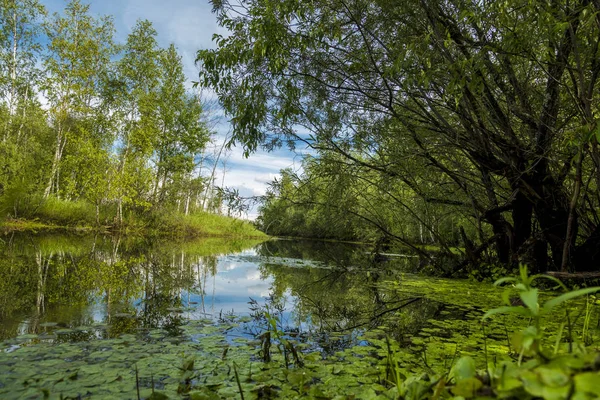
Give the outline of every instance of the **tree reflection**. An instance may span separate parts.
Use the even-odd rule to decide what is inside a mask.
[[[271,261],[261,263],[261,272],[264,277],[273,277],[272,290],[275,301],[281,301],[289,292],[296,300],[294,307],[296,319],[315,330],[319,341],[326,351],[330,346],[332,350],[349,345],[343,341],[356,340],[348,336],[331,339],[331,333],[340,332],[349,334],[357,330],[366,330],[384,326],[388,334],[401,341],[419,331],[426,321],[441,310],[443,304],[418,297],[411,297],[393,290],[379,283],[383,281],[402,280],[401,274],[411,269],[418,260],[407,257],[398,257],[385,263],[375,262],[365,246],[310,242],[275,241],[263,243],[259,248],[259,254],[269,258],[279,257],[283,260],[299,257],[322,261],[325,266],[309,268],[299,268],[291,266],[287,263],[279,263]]]
[[[150,243],[128,240],[119,237],[15,236],[0,243],[0,270],[2,274],[0,281],[0,340],[24,334],[42,334],[78,328],[79,330],[59,337],[77,340],[87,340],[90,336],[113,337],[123,333],[134,333],[142,329],[163,328],[175,336],[183,320],[178,310],[184,303],[189,304],[191,294],[200,294],[204,303],[206,281],[217,272],[217,255],[236,251],[256,244],[212,239],[193,243]]]

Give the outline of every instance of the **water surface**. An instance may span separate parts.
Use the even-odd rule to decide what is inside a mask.
[[[46,396],[136,398],[139,389],[145,399],[157,388],[174,398],[198,391],[212,398],[229,398],[237,395],[238,385],[232,370],[234,363],[249,374],[245,385],[255,398],[263,396],[264,384],[279,397],[296,397],[307,390],[305,378],[321,393],[349,393],[363,399],[362,389],[383,395],[387,389],[383,383],[388,340],[397,355],[399,368],[407,373],[444,372],[458,355],[472,355],[481,369],[487,361],[511,358],[510,333],[527,325],[526,321],[513,316],[495,318],[482,325],[481,318],[485,310],[501,305],[501,290],[488,284],[457,280],[429,278],[416,274],[424,265],[409,252],[376,258],[367,246],[283,240],[256,242],[209,239],[190,243],[154,242],[116,237],[14,235],[1,238],[0,251],[0,398],[35,398]],[[281,349],[282,340],[290,341],[309,368],[291,380],[287,367],[300,367]],[[264,363],[264,331],[281,337],[273,341],[273,362]],[[586,339],[597,339],[598,313],[595,307],[590,314],[592,323]],[[572,339],[581,336],[581,313],[573,315]],[[555,318],[543,323],[551,342],[560,320]],[[262,370],[262,379],[252,374]],[[277,324],[274,332],[269,321]]]
[[[38,335],[41,340],[86,340],[110,337],[157,328],[171,329],[174,333],[184,321],[208,319],[218,321],[228,318],[250,316],[254,307],[266,304],[276,305],[287,328],[301,330],[341,330],[355,325],[363,326],[365,319],[376,314],[391,301],[375,284],[384,277],[391,278],[403,265],[408,266],[412,258],[400,258],[391,266],[380,263],[374,271],[369,248],[355,245],[277,240],[261,243],[246,241],[207,239],[191,243],[147,242],[114,237],[45,236],[16,235],[4,237],[0,250],[0,341],[26,335]]]

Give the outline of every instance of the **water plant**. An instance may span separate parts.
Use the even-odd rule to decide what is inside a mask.
[[[252,313],[252,316],[257,323],[262,331],[256,335],[261,341],[261,346],[260,355],[264,362],[271,362],[271,357],[270,350],[273,342],[284,357],[285,368],[288,369],[292,358],[294,364],[299,367],[305,366],[302,360],[301,354],[293,340],[289,339],[282,325],[282,317],[285,307],[283,303],[275,300],[271,296],[264,305],[260,305],[256,300],[251,298],[249,302],[249,307]]]
[[[526,266],[521,264],[518,277],[506,277],[498,280],[493,284],[497,286],[508,283],[513,285],[504,290],[502,298],[505,305],[488,311],[483,315],[483,320],[497,314],[517,314],[529,318],[530,325],[513,336],[513,345],[519,353],[519,362],[526,356],[537,355],[547,360],[549,356],[542,350],[542,335],[541,324],[542,318],[556,312],[557,308],[568,301],[600,291],[600,287],[593,287],[570,291],[566,287],[561,281],[551,276],[542,274],[530,275]],[[550,281],[566,292],[553,297],[540,304],[540,290],[533,286],[534,282],[541,279]],[[515,290],[518,295],[517,301],[510,299]],[[572,325],[569,323],[569,331]],[[567,317],[567,322],[571,320]]]

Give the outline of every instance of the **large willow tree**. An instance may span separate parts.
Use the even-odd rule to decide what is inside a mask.
[[[333,151],[345,157],[347,162],[364,166],[410,188],[423,201],[469,213],[481,226],[479,238],[464,238],[479,243],[469,254],[475,261],[480,251],[490,244],[502,263],[534,259],[539,268],[595,270],[600,262],[600,165],[597,82],[600,69],[600,1],[569,0],[549,1],[510,0],[506,1],[444,0],[401,1],[387,0],[245,0],[234,2],[213,0],[220,24],[230,30],[230,36],[215,36],[217,49],[200,51],[197,58],[202,64],[201,83],[215,89],[234,126],[234,139],[251,152],[259,146],[301,140],[322,151]],[[421,184],[434,173],[438,182],[435,186]]]

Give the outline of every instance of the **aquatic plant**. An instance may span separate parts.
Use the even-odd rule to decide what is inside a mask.
[[[506,277],[498,280],[493,284],[497,286],[510,282],[512,286],[503,291],[502,299],[505,305],[488,311],[483,315],[484,320],[496,314],[517,314],[529,318],[531,322],[530,326],[514,335],[513,343],[519,353],[519,362],[526,356],[537,355],[547,360],[548,355],[544,354],[541,344],[542,334],[541,325],[542,317],[556,312],[557,307],[568,301],[600,291],[600,287],[594,287],[568,291],[565,285],[559,280],[551,276],[539,274],[530,276],[526,266],[521,265],[519,277]],[[556,284],[560,288],[567,292],[551,298],[540,305],[540,291],[532,285],[538,279],[544,279]],[[510,296],[515,290],[518,295],[518,304],[514,306]],[[589,327],[589,320],[587,326]]]
[[[264,362],[270,362],[271,358],[270,349],[273,341],[283,356],[286,370],[290,364],[290,355],[296,366],[300,367],[304,366],[300,353],[294,341],[288,338],[286,333],[283,328],[281,321],[283,312],[285,308],[283,303],[276,301],[271,296],[264,305],[260,305],[255,299],[250,299],[249,303],[252,316],[262,330],[263,331],[255,335],[261,339],[261,348],[260,353],[261,357]]]

